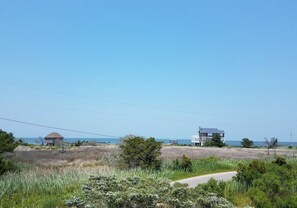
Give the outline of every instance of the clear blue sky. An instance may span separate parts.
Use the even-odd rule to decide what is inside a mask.
[[[225,130],[227,139],[239,140],[245,137],[255,140],[276,136],[281,141],[290,140],[290,132],[293,131],[293,138],[297,139],[297,1],[266,0],[244,1],[195,1],[152,0],[148,1],[129,0],[109,1],[15,1],[2,1],[0,9],[0,117],[47,125],[118,136],[134,134],[159,138],[189,138],[198,131],[198,127],[214,127]],[[13,133],[19,137],[31,137],[44,136],[52,130],[0,120],[0,128]],[[65,137],[83,137],[88,136],[82,134],[60,131]]]

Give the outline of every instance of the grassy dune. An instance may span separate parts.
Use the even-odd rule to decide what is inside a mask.
[[[153,171],[137,169],[129,170],[118,170],[112,166],[100,165],[89,167],[72,166],[68,167],[29,167],[18,173],[9,173],[0,179],[0,207],[64,207],[64,201],[74,195],[77,196],[81,196],[82,194],[81,186],[87,181],[90,175],[116,175],[120,178],[124,178],[130,176],[134,176],[164,178],[170,180],[174,180],[210,173],[234,170],[238,161],[232,160],[224,160],[212,157],[205,159],[193,161],[193,172],[187,172],[180,170],[172,170],[172,162],[168,161],[164,162],[162,170],[158,171]]]
[[[64,207],[64,202],[72,196],[82,196],[81,186],[87,181],[90,175],[117,175],[117,177],[125,177],[132,176],[164,178],[170,180],[176,180],[211,173],[235,170],[239,162],[245,162],[246,157],[249,159],[262,157],[266,153],[264,149],[256,150],[233,148],[235,149],[221,148],[172,147],[163,147],[162,152],[162,157],[164,161],[160,171],[147,171],[138,169],[128,170],[117,170],[116,165],[118,151],[118,147],[114,145],[105,145],[107,146],[86,147],[82,147],[70,149],[63,153],[58,149],[48,149],[44,150],[39,148],[31,149],[27,147],[19,148],[12,154],[7,156],[23,164],[22,171],[8,174],[0,178],[0,207]],[[189,172],[174,169],[172,163],[174,159],[182,157],[183,153],[192,159],[192,167],[193,171]],[[286,154],[287,150],[282,152],[281,153]]]

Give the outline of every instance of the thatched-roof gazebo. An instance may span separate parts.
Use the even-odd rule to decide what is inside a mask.
[[[53,132],[49,134],[44,138],[45,140],[46,145],[50,145],[55,146],[63,145],[63,141],[64,137],[60,135],[60,134],[56,132]]]

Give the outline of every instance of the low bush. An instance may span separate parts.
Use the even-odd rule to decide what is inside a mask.
[[[0,176],[7,172],[15,171],[17,169],[15,164],[12,162],[4,159],[0,157]]]
[[[75,197],[70,199],[65,203],[70,207],[97,207],[104,208],[102,207],[119,208],[136,208],[134,207],[151,208],[159,207],[168,208],[209,208],[224,207],[228,208],[234,207],[230,202],[225,199],[214,194],[209,194],[198,188],[197,189],[189,188],[185,185],[177,183],[170,185],[169,181],[161,178],[157,179],[148,177],[144,178],[136,177],[129,177],[122,179],[120,179],[114,176],[91,176],[88,183],[83,186],[84,194],[84,198],[82,199]]]
[[[246,200],[250,199],[251,201],[250,205],[257,207],[297,207],[296,199],[297,185],[297,159],[291,159],[288,161],[282,157],[278,157],[272,162],[267,161],[263,161],[255,160],[246,165],[241,164],[238,169],[238,173],[234,181],[228,183],[224,191],[224,197],[225,197],[237,205],[239,204],[234,200],[238,200],[238,195],[240,195],[242,199]]]
[[[264,192],[257,188],[251,188],[247,193],[248,195],[252,200],[253,205],[259,208],[267,208],[272,207],[271,203],[269,199]]]
[[[198,188],[200,188],[204,191],[208,192],[209,193],[214,193],[218,196],[223,197],[224,195],[224,190],[226,186],[226,182],[222,181],[218,181],[213,178],[211,178],[207,183],[198,185]]]
[[[184,154],[182,158],[180,162],[178,158],[172,162],[173,164],[173,169],[176,170],[180,170],[187,171],[191,172],[193,170],[192,166],[192,162],[190,158],[185,155]]]
[[[184,155],[183,155],[180,165],[180,167],[184,170],[188,171],[192,171],[192,162],[190,158]]]
[[[78,141],[74,143],[74,146],[78,147],[82,145],[84,142],[81,142],[79,139]]]
[[[267,170],[266,166],[264,162],[259,160],[253,160],[251,163],[247,164],[239,164],[238,167],[238,173],[236,176],[236,180],[246,184],[246,185],[251,186],[253,181],[253,180],[258,178],[267,171]]]
[[[121,153],[120,154],[120,164],[122,167],[129,168],[135,168],[139,167],[145,169],[151,169],[156,170],[160,169],[162,163],[160,158],[161,154],[161,150],[162,146],[160,142],[157,142],[154,138],[150,138],[146,139],[142,137],[130,137],[132,138],[127,138],[123,140],[123,142],[120,146]]]
[[[277,156],[275,160],[275,161],[272,162],[280,166],[286,165],[287,163],[285,158],[278,156]]]

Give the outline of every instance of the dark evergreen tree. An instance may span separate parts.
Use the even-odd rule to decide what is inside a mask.
[[[15,139],[12,133],[8,133],[0,129],[0,154],[1,154],[5,152],[11,152],[17,147],[18,143]]]
[[[250,140],[247,138],[243,138],[241,142],[242,147],[247,148],[251,148],[253,145],[254,144],[252,140]]]
[[[135,168],[137,167],[153,169],[159,169],[161,165],[160,154],[161,156],[161,142],[158,142],[153,138],[144,139],[143,137],[131,137],[133,138],[128,138],[124,139],[122,144],[120,146],[121,152],[120,156],[121,160],[121,164],[129,168]]]
[[[211,146],[222,147],[225,145],[224,141],[222,140],[220,134],[214,134],[212,139],[211,140]]]
[[[7,160],[2,158],[3,153],[7,152],[11,152],[16,148],[19,143],[19,142],[16,141],[12,133],[8,133],[0,129],[0,175],[1,175],[8,171],[12,171],[15,169],[15,165],[10,161]]]

